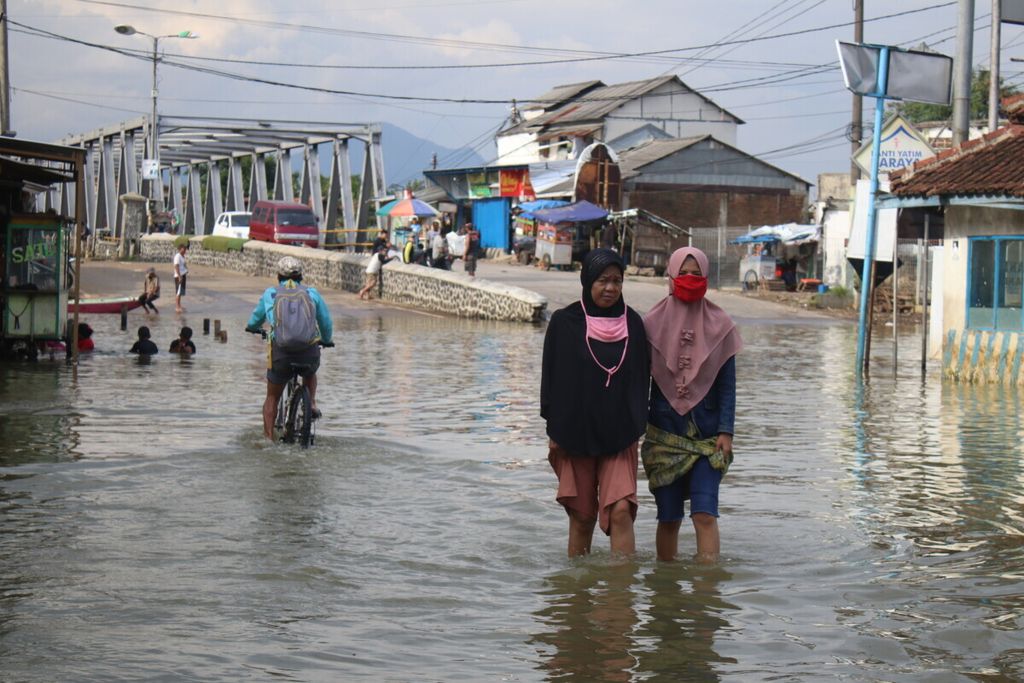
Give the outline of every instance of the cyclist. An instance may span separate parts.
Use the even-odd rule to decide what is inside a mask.
[[[257,304],[246,326],[248,332],[259,333],[265,321],[271,327],[268,349],[267,392],[263,408],[264,433],[268,439],[273,440],[273,429],[279,403],[285,387],[295,373],[293,365],[304,365],[301,375],[309,392],[313,418],[319,418],[321,414],[317,407],[316,398],[317,380],[316,375],[320,361],[320,346],[332,346],[333,323],[327,306],[316,289],[301,284],[303,265],[299,259],[287,255],[278,262],[277,270],[278,286],[267,288]],[[315,310],[316,333],[305,348],[298,350],[281,348],[275,341],[275,300],[280,292],[297,289],[305,291]]]

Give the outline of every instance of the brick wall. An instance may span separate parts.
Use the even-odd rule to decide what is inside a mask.
[[[711,189],[681,189],[677,187],[650,185],[638,185],[629,192],[629,207],[634,208],[643,208],[681,227],[700,226],[734,226],[747,225],[756,226],[805,221],[804,207],[806,202],[806,195],[771,192],[745,191],[741,192]],[[725,216],[722,215],[722,203],[725,199]]]
[[[548,302],[543,296],[519,287],[475,279],[463,274],[393,261],[382,268],[382,299],[426,310],[470,318],[530,322],[540,320]],[[203,250],[201,237],[191,238],[188,259],[190,263],[224,269],[264,278],[273,277],[278,260],[287,254],[302,259],[304,266],[303,282],[318,288],[357,292],[364,284],[368,256],[250,241],[244,243],[242,251],[222,252]],[[140,239],[140,260],[167,263],[172,259],[174,252],[174,236],[153,233]]]

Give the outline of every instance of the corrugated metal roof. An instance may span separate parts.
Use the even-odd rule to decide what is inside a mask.
[[[546,111],[542,114],[497,133],[501,136],[531,132],[558,125],[575,125],[581,122],[602,122],[605,116],[630,101],[671,82],[679,83],[682,92],[695,94],[716,107],[739,123],[744,122],[700,93],[688,87],[677,76],[669,75],[655,78],[608,85],[601,85],[585,91],[584,87],[601,81],[596,81],[558,86],[536,100]],[[556,103],[543,105],[544,100],[552,100]],[[581,94],[568,96],[574,90]]]
[[[556,108],[564,104],[568,100],[578,96],[596,87],[602,87],[606,85],[599,80],[591,80],[578,83],[558,85],[537,98],[531,101],[531,106],[524,108],[528,110],[548,110]]]
[[[624,180],[639,174],[639,168],[680,151],[710,137],[705,135],[697,137],[650,140],[639,146],[619,152],[620,160],[620,169]]]

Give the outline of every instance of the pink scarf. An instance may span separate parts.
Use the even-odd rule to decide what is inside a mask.
[[[651,346],[651,373],[660,390],[676,412],[684,416],[709,392],[722,366],[742,348],[742,341],[734,323],[727,313],[718,306],[703,298],[687,304],[671,294],[671,278],[677,276],[683,263],[688,256],[693,256],[701,269],[701,275],[707,276],[709,269],[708,257],[700,250],[692,247],[685,247],[675,251],[670,257],[666,273],[670,280],[670,293],[645,315],[644,322],[648,340]]]
[[[601,369],[607,373],[606,388],[610,385],[610,380],[622,365],[628,349],[628,325],[626,312],[617,317],[592,317],[587,314],[585,304],[580,301],[586,321],[586,341],[588,350],[593,360]],[[625,340],[623,351],[618,363],[613,368],[607,368],[602,365],[594,353],[590,343],[591,338],[604,342],[614,342]]]

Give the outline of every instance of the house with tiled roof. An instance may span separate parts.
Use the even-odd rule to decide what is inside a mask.
[[[945,230],[941,256],[935,259],[933,294],[937,318],[931,329],[941,332],[943,362],[948,375],[964,380],[1024,383],[1024,190],[1024,94],[1003,100],[1003,109],[1010,123],[980,138],[958,145],[890,176],[891,197],[879,205],[902,208],[925,207],[944,212]]]

